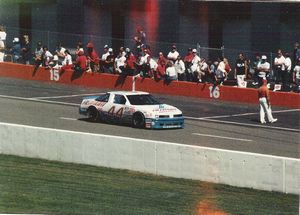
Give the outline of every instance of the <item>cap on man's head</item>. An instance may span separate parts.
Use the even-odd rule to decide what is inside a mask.
[[[173,49],[176,49],[176,45],[174,43],[172,46]]]
[[[127,48],[126,47],[125,52],[129,53],[131,51],[129,50],[131,49]]]
[[[109,52],[113,52],[113,49],[111,48],[108,49]]]
[[[197,50],[195,49],[192,50],[193,53],[197,53]]]
[[[18,43],[19,42],[19,38],[15,37],[13,40],[13,43]]]
[[[268,59],[267,58],[267,56],[266,55],[262,55],[261,59],[264,60]]]
[[[108,49],[109,47],[110,46],[106,45],[105,44],[104,49]]]

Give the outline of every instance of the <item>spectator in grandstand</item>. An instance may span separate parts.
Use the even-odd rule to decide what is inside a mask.
[[[89,42],[87,45],[87,53],[86,57],[87,55],[88,64],[88,68],[90,68],[91,72],[98,72],[99,70],[99,65],[100,59],[96,51],[95,51],[93,43]]]
[[[13,45],[11,49],[10,50],[11,55],[12,53],[12,58],[14,63],[19,63],[21,59],[21,45],[18,37],[17,37],[13,39]]]
[[[253,68],[251,68],[253,71],[253,83],[251,84],[255,85],[253,86],[258,85],[258,81],[259,77],[258,76],[259,72],[257,68],[258,65],[261,60],[260,57],[261,56],[257,53],[255,56],[255,60],[253,62],[251,67]]]
[[[179,53],[178,52],[175,44],[173,44],[171,48],[171,50],[168,54],[167,56],[168,60],[171,60],[174,64],[175,62],[176,61],[178,56],[179,56]]]
[[[300,90],[300,57],[299,60],[296,61],[295,66],[293,70],[293,82],[297,83],[296,84],[296,92],[298,92],[299,94]]]
[[[193,55],[193,59],[192,59],[190,68],[188,68],[188,72],[190,77],[191,77],[191,80],[190,81],[198,82],[199,80],[199,70],[200,72],[199,65],[201,60],[199,56],[197,54],[197,50],[195,49],[192,50]]]
[[[166,57],[164,56],[163,52],[159,52],[159,57],[157,61],[157,69],[154,74],[155,81],[156,80],[160,80],[164,78],[165,76],[166,70],[166,66],[168,61]]]
[[[71,68],[73,64],[72,57],[69,51],[69,50],[66,49],[64,52],[64,60],[62,62],[62,66],[66,68],[69,67],[67,68]],[[81,51],[83,50],[82,48]]]
[[[126,60],[125,63],[125,67],[124,71],[125,75],[136,75],[136,70],[135,66],[136,62],[136,59],[134,55],[129,48],[126,48],[125,50],[126,54],[125,56]]]
[[[244,86],[243,81],[244,83],[246,76],[247,78],[247,70],[246,72],[247,65],[246,67],[247,63],[245,57],[243,53],[240,53],[237,59],[236,59],[234,71],[234,77],[237,81],[237,85],[238,87],[242,87]]]
[[[280,48],[277,52],[277,55],[274,60],[274,75],[275,83],[277,84],[282,83],[282,77],[284,76],[285,68],[285,59],[284,57],[281,49]]]
[[[6,34],[4,26],[0,25],[0,62],[3,62],[4,61],[5,51],[6,47],[5,46],[6,35],[8,34]]]
[[[106,63],[106,59],[109,54],[108,50],[109,48],[108,44],[107,46],[106,44],[103,49],[103,53],[101,57],[100,64],[100,69],[103,73],[105,69],[103,68],[107,67]]]
[[[58,56],[59,60],[60,61],[58,61],[60,65],[63,65],[63,62],[65,58],[65,51],[66,49],[61,45],[63,44],[59,42],[57,45],[57,47],[55,51],[55,54]]]
[[[300,46],[298,42],[297,41],[294,45],[293,58],[293,62],[295,66],[296,64],[296,63],[300,57]]]
[[[266,55],[262,55],[261,60],[258,64],[257,67],[259,80],[258,81],[260,86],[262,84],[262,80],[264,79],[268,79],[269,78],[270,68],[270,63],[267,62],[267,57]]]
[[[145,49],[144,51],[144,55],[140,57],[138,64],[138,69],[140,73],[140,76],[145,78],[148,77],[153,77],[153,76],[150,65],[151,57],[149,52],[148,49]]]
[[[158,66],[157,62],[155,61],[151,55],[150,54],[149,62],[150,70],[149,75],[153,80],[154,78],[154,74],[156,73]]]
[[[263,79],[262,85],[258,90],[258,95],[260,107],[260,121],[263,125],[264,124],[266,123],[265,118],[265,113],[267,113],[267,117],[269,122],[272,123],[276,122],[278,120],[275,118],[273,118],[272,114],[271,105],[270,101],[269,90],[267,86],[267,80],[265,79]]]
[[[50,63],[53,57],[52,53],[49,51],[47,46],[43,46],[43,56],[42,54],[43,58],[43,67],[44,65],[47,69],[49,67],[49,63]]]
[[[75,63],[74,68],[75,72],[81,73],[86,71],[87,69],[87,58],[85,54],[84,55],[84,50],[82,49],[80,49],[78,53],[78,56]]]
[[[123,51],[124,50],[120,49],[118,54],[114,61],[115,65],[114,64],[115,70],[115,71],[117,74],[121,74],[124,70],[126,60],[126,56],[125,58],[126,54],[124,57]]]
[[[216,85],[217,81],[217,77],[216,77],[218,65],[219,62],[217,61],[211,62],[213,61],[208,60],[207,65],[208,63],[208,75],[206,77],[206,81],[215,85]]]
[[[51,62],[49,62],[49,65],[50,69],[58,71],[60,71],[61,66],[58,64],[58,56],[56,55],[54,55]]]
[[[176,79],[178,78],[177,75],[176,70],[172,61],[168,61],[167,65],[166,74],[166,78],[165,80],[167,84],[171,82],[172,81],[178,80]]]
[[[112,73],[110,74],[114,73],[114,61],[115,57],[114,56],[113,49],[111,48],[108,49],[108,54],[104,62],[103,68],[105,73]]]
[[[292,62],[290,56],[291,55],[287,52],[284,57],[285,57],[285,61],[284,63],[285,71],[283,72],[284,74],[282,76],[283,90],[286,91],[290,91],[290,87],[292,74],[291,75],[292,66]]]
[[[28,65],[28,63],[29,65],[32,57],[31,49],[31,45],[30,43],[29,36],[27,35],[23,35],[23,41],[21,45],[21,51],[22,59],[23,63]]]
[[[181,58],[180,54],[177,58],[177,59],[174,64],[175,69],[178,76],[178,80],[180,81],[184,81],[186,80],[185,71],[185,65],[182,59]]]
[[[225,58],[222,59],[224,60],[220,60],[220,62],[218,64],[216,78],[217,76],[217,83],[221,85],[223,85],[224,81],[227,80],[228,70],[228,66],[229,64],[227,59]]]
[[[144,31],[142,27],[138,26],[136,29],[136,35],[134,36],[135,46],[136,50],[138,48],[136,47],[140,47],[142,48],[145,44],[146,46],[146,33]]]
[[[206,81],[205,79],[209,72],[209,68],[205,58],[201,58],[199,65],[198,80],[198,82],[202,82]]]
[[[192,48],[190,48],[189,47],[188,52],[184,58],[184,60],[186,71],[186,77],[187,81],[191,81],[193,80],[191,71],[192,61],[194,57],[192,50]]]
[[[34,61],[35,67],[38,67],[42,65],[43,61],[43,51],[44,53],[43,49],[42,44],[41,42],[38,42],[34,52]]]
[[[125,48],[122,46],[121,48],[120,46],[119,53],[121,53],[123,57],[124,55],[125,57],[126,53]]]
[[[83,46],[82,42],[78,42],[76,47],[75,54],[77,56],[80,49],[83,49]]]

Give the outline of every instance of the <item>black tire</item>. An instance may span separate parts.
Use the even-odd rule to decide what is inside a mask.
[[[95,122],[99,121],[99,117],[100,119],[99,115],[100,115],[98,110],[94,107],[89,107],[87,111],[88,120],[91,122]]]
[[[145,128],[145,118],[143,114],[139,112],[135,113],[134,114],[132,120],[132,127],[137,128]]]

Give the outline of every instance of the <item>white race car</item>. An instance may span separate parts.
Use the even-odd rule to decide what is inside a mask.
[[[130,124],[134,127],[139,128],[152,128],[156,129],[169,128],[184,128],[184,118],[181,111],[175,107],[161,103],[148,93],[139,91],[114,91],[96,96],[85,97],[79,107],[79,113],[88,117],[89,121],[96,121],[100,120],[108,122],[121,123],[125,123]]]

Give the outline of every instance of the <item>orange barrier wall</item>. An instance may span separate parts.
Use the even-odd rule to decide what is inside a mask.
[[[118,90],[132,90],[132,77],[128,77],[124,78],[120,76],[108,74],[95,74],[89,73],[77,74],[72,70],[68,70],[64,72],[55,72],[51,70],[40,67],[36,70],[30,65],[16,64],[3,62],[5,63],[0,63],[0,76],[18,78],[22,79],[61,83],[79,85],[88,87],[103,88]],[[166,84],[162,81],[157,82],[151,79],[146,79],[138,78],[136,81],[136,90],[146,91],[156,93],[204,98],[217,99],[227,101],[250,103],[258,103],[257,94],[257,89],[239,88],[228,86],[218,86],[215,88],[210,84],[204,84],[185,82],[173,82],[169,84]],[[284,92],[271,92],[271,102],[273,106],[283,106],[293,108],[300,108],[300,95],[296,93]]]

